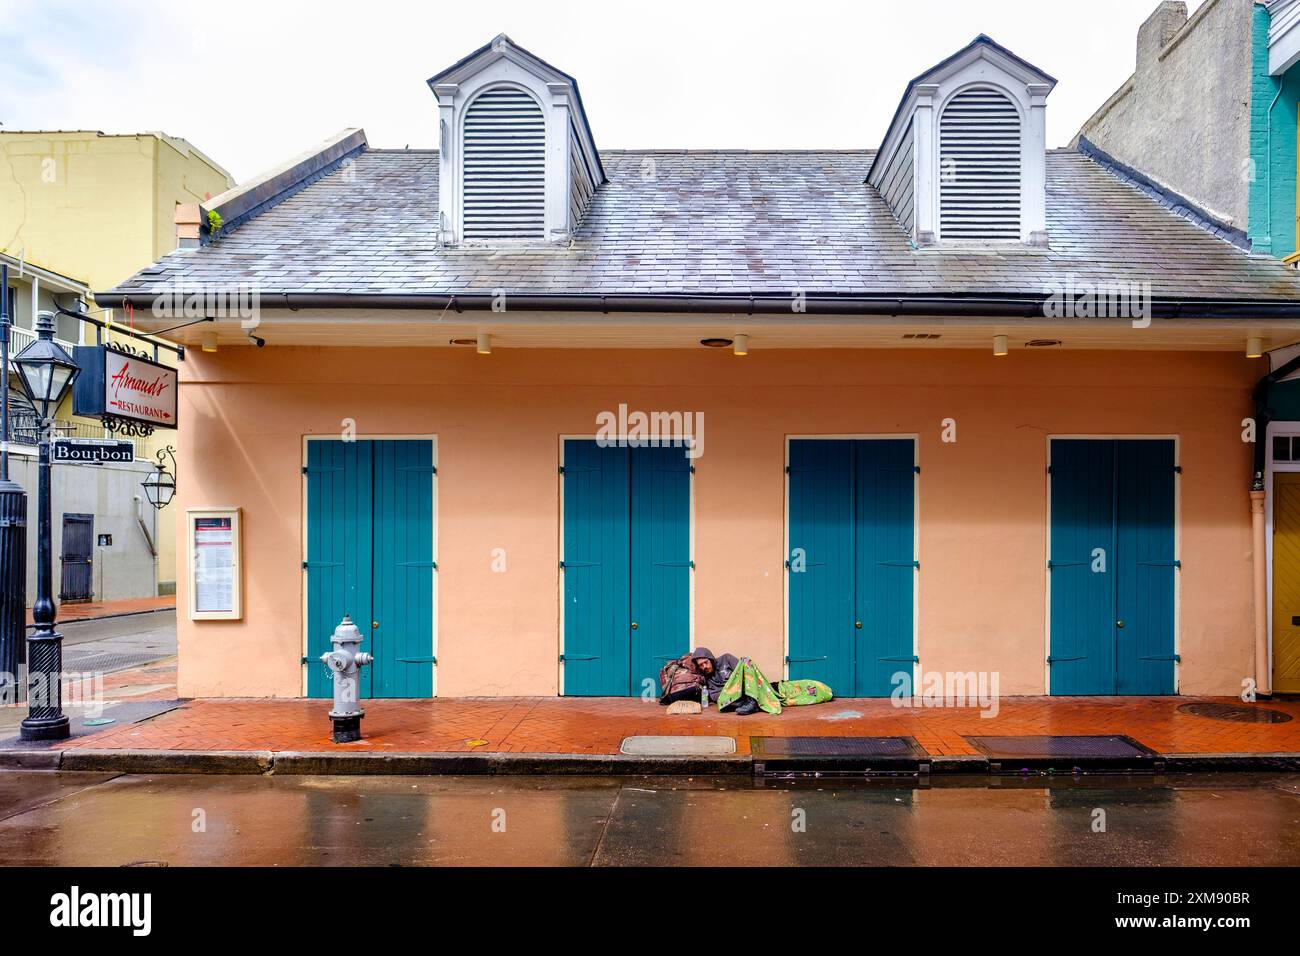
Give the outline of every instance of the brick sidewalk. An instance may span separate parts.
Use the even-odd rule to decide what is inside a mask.
[[[626,698],[480,698],[366,701],[365,740],[341,747],[331,743],[327,701],[292,699],[203,699],[141,723],[112,728],[61,744],[70,749],[117,749],[213,751],[348,751],[387,753],[483,752],[557,754],[614,754],[626,735],[716,734],[736,737],[738,754],[748,754],[750,735],[809,736],[911,736],[933,756],[977,754],[965,735],[1080,735],[1125,734],[1161,754],[1300,753],[1300,701],[1276,701],[1252,705],[1285,712],[1294,719],[1276,724],[1222,721],[1179,712],[1180,705],[1211,698],[1003,698],[998,716],[984,719],[976,708],[897,708],[889,699],[841,699],[817,706],[787,709],[781,716],[718,714],[668,716],[658,703]],[[1217,702],[1239,704],[1234,698],[1218,698]]]
[[[165,596],[98,602],[64,603],[57,605],[57,619],[60,623],[87,620],[176,608],[176,599],[174,595]],[[29,625],[33,623],[32,612],[30,607],[27,611],[27,621]]]

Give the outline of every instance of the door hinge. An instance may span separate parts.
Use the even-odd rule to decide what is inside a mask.
[[[1175,474],[1181,475],[1183,472],[1182,465],[1175,465],[1173,469]]]
[[[1143,656],[1139,658],[1140,660],[1151,661],[1172,661],[1181,663],[1181,657],[1178,653],[1171,655]]]
[[[583,661],[596,660],[600,659],[599,655],[567,655],[563,653],[559,655],[559,661],[563,663],[569,661]]]
[[[918,464],[913,467],[914,474],[920,474],[921,472],[921,468]]]
[[[1049,655],[1045,660],[1050,664],[1060,662],[1065,662],[1085,660],[1087,655],[1075,657],[1055,657]]]
[[[302,570],[308,570],[312,568],[341,567],[344,564],[340,562],[307,561],[301,561]]]
[[[562,464],[558,468],[558,473],[562,476],[565,472],[565,468]]]

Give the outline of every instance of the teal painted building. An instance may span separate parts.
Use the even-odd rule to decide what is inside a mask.
[[[1300,120],[1297,105],[1300,100],[1300,63],[1279,61],[1278,44],[1283,40],[1290,17],[1300,15],[1294,2],[1280,4],[1256,4],[1253,12],[1250,129],[1250,162],[1247,170],[1248,196],[1248,234],[1253,251],[1286,259],[1297,251],[1297,130]]]

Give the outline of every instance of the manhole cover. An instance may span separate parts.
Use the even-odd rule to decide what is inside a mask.
[[[841,737],[831,736],[809,737],[756,737],[750,737],[751,751],[755,758],[769,759],[787,757],[902,757],[925,756],[924,752],[911,737]]]
[[[1204,702],[1182,704],[1176,709],[1181,713],[1216,720],[1236,722],[1278,724],[1292,721],[1292,715],[1280,711],[1258,706]]]
[[[701,735],[663,736],[647,736],[624,737],[620,749],[621,753],[628,755],[649,756],[710,756],[735,754],[736,744],[734,737]]]
[[[1153,752],[1127,737],[1116,735],[1080,736],[1047,735],[1043,736],[967,736],[966,739],[986,756],[1000,758],[1119,758],[1152,756]]]

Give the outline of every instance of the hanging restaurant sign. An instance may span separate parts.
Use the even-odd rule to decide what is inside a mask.
[[[74,347],[75,359],[81,371],[74,384],[74,414],[171,429],[177,428],[177,370],[145,358],[102,345]]]

